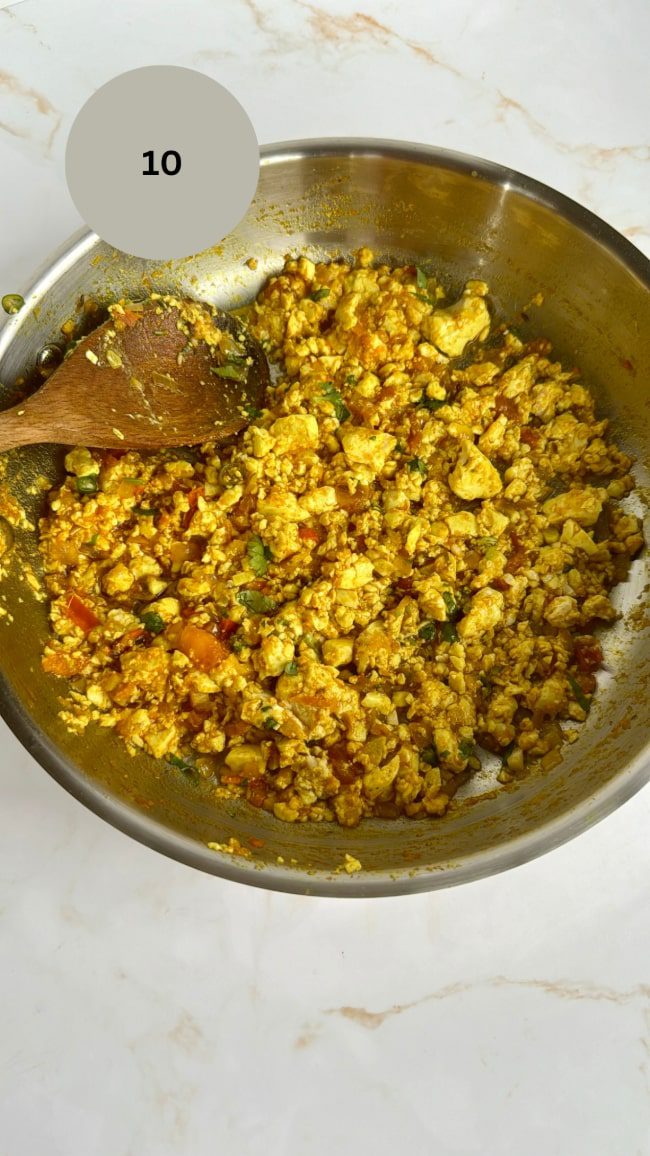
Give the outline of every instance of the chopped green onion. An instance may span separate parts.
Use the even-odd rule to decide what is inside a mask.
[[[418,288],[422,290],[426,290],[428,286],[428,279],[426,274],[422,268],[416,266],[416,281]]]
[[[239,365],[227,363],[221,366],[210,366],[210,372],[216,376],[225,379],[233,380],[239,382],[245,381],[247,376],[247,369],[245,365]]]
[[[462,738],[459,744],[459,754],[464,759],[468,759],[473,755],[475,748],[475,744],[473,740],[468,738]]]
[[[408,463],[408,468],[410,473],[418,472],[422,475],[426,475],[427,471],[427,465],[418,457],[413,457]]]
[[[168,755],[166,758],[166,762],[170,765],[179,769],[187,773],[194,773],[196,770],[195,766],[186,760],[176,755]]]
[[[447,611],[448,617],[451,621],[458,613],[458,608],[452,593],[448,590],[444,590],[442,593],[442,597]]]
[[[357,379],[355,375],[349,373],[346,377],[346,384],[350,385],[354,385],[357,383]]]
[[[440,634],[441,640],[448,643],[452,643],[456,641],[458,637],[454,622],[447,621],[442,623],[440,627]]]
[[[237,595],[237,601],[248,609],[251,613],[260,614],[271,613],[276,610],[278,605],[276,600],[263,594],[259,591],[251,589],[242,589]]]
[[[95,546],[98,539],[99,535],[98,533],[94,533],[88,541],[82,543],[82,547],[86,548],[91,549]]]
[[[268,717],[264,719],[263,724],[264,728],[273,731],[277,730],[279,727],[279,723],[272,717]]]
[[[298,664],[293,660],[286,664],[284,668],[284,672],[286,675],[293,676],[297,675],[298,671]]]
[[[433,620],[422,625],[418,632],[418,637],[428,641],[432,640],[436,634],[437,626]]]
[[[567,679],[578,705],[587,713],[589,712],[591,704],[590,700],[585,694],[581,687],[574,677],[567,671]]]
[[[8,314],[15,314],[23,308],[25,304],[24,298],[20,295],[11,293],[3,296],[1,302],[3,310]]]
[[[435,412],[441,408],[449,404],[447,399],[430,398],[424,393],[417,404],[419,408],[423,408],[430,412]]]
[[[153,508],[145,507],[137,505],[132,507],[132,512],[139,516],[153,517],[157,515],[158,510]]]
[[[97,474],[91,474],[77,477],[76,484],[77,491],[81,494],[93,494],[97,492],[99,487]]]
[[[437,751],[434,745],[430,745],[422,750],[420,753],[420,760],[431,766],[437,766],[438,762],[438,758]]]
[[[314,291],[310,295],[312,300],[316,302],[324,299],[328,297],[330,293],[330,289],[327,287],[323,287]]]
[[[262,416],[262,411],[253,405],[251,404],[245,404],[243,407],[248,417],[251,421],[258,419]]]
[[[165,624],[161,615],[154,611],[149,611],[140,615],[140,620],[147,631],[155,635],[159,634],[164,630]]]
[[[347,408],[339,391],[334,387],[333,382],[322,382],[323,394],[324,398],[333,406],[335,414],[340,424],[350,417],[350,412]]]

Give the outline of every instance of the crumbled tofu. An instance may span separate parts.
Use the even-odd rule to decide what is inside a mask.
[[[503,489],[499,473],[486,456],[469,439],[462,440],[460,454],[455,466],[449,476],[449,487],[462,499],[468,501],[493,497]]]

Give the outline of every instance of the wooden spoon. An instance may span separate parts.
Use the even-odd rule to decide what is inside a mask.
[[[239,320],[207,304],[159,296],[144,303],[122,303],[112,307],[110,319],[82,340],[36,392],[12,408],[0,413],[0,451],[38,442],[86,445],[101,448],[155,448],[224,440],[248,425],[252,411],[260,406],[269,383],[268,363],[260,346]]]

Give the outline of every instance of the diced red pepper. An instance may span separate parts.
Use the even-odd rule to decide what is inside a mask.
[[[320,533],[317,529],[309,527],[303,527],[301,526],[298,532],[299,538],[304,541],[316,543],[320,543],[321,539]]]
[[[579,670],[583,673],[593,673],[601,667],[603,659],[603,653],[600,645],[596,638],[589,636],[577,640],[574,647],[576,662]]]
[[[112,649],[115,655],[119,655],[130,649],[140,641],[143,641],[147,632],[143,627],[139,627],[127,632],[115,642]]]
[[[535,448],[539,443],[541,436],[540,432],[536,429],[532,427],[522,427],[520,434],[520,440],[532,448]]]
[[[71,621],[86,633],[87,633],[100,623],[100,619],[95,615],[94,611],[87,606],[76,593],[70,592],[65,606],[65,610],[67,615]]]
[[[238,627],[238,623],[228,618],[221,618],[218,623],[217,627],[218,637],[227,640],[231,635],[237,631]]]
[[[187,496],[188,498],[189,508],[183,516],[182,523],[183,529],[188,529],[191,523],[195,511],[197,507],[199,497],[204,495],[204,487],[200,486],[195,488],[189,492]]]

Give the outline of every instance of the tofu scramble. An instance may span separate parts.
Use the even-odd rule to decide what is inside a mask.
[[[351,828],[365,818],[442,816],[459,786],[480,766],[479,749],[502,755],[501,781],[510,781],[531,765],[552,766],[587,715],[603,654],[594,630],[617,617],[609,595],[643,544],[638,521],[619,502],[633,487],[629,460],[611,441],[578,374],[553,361],[547,340],[523,343],[510,328],[492,322],[485,283],[471,280],[451,305],[434,277],[413,266],[374,266],[370,251],[362,249],[351,263],[290,258],[247,310],[246,320],[278,371],[264,410],[253,414],[247,431],[226,445],[151,454],[73,449],[66,456],[66,481],[53,493],[40,529],[53,632],[42,659],[45,670],[71,682],[63,718],[75,730],[92,723],[116,729],[131,753],[140,749],[171,767],[215,777],[215,797],[238,796],[286,821],[332,820]]]

